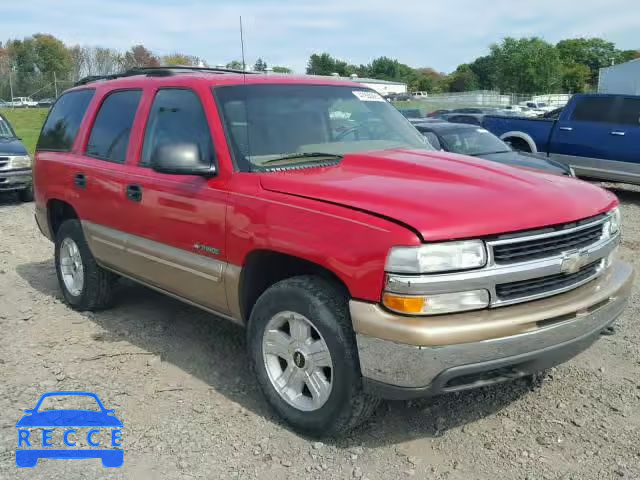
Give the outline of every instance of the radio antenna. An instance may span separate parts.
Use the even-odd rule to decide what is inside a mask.
[[[239,19],[240,27],[240,33],[241,51],[242,59],[243,71],[246,72],[245,53],[244,48],[243,27],[242,18],[240,15]]]

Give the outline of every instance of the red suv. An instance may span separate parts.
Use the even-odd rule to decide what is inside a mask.
[[[377,93],[351,81],[331,78],[240,74],[231,71],[159,68],[134,71],[103,79],[90,79],[63,94],[53,107],[40,135],[34,167],[37,223],[44,234],[55,243],[55,263],[60,286],[69,306],[82,311],[108,307],[114,282],[124,276],[247,327],[249,358],[268,403],[297,430],[316,435],[332,435],[349,429],[368,416],[380,398],[402,399],[451,392],[525,376],[565,361],[587,347],[623,312],[632,282],[632,267],[614,258],[620,237],[620,219],[614,194],[575,179],[536,173],[482,160],[433,150],[416,129]]]

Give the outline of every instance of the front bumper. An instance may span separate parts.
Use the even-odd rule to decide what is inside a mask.
[[[381,397],[393,399],[413,398],[472,388],[523,376],[564,362],[588,347],[598,338],[600,331],[612,323],[624,310],[630,293],[634,275],[631,266],[617,260],[601,277],[570,292],[544,299],[507,307],[427,318],[423,317],[407,317],[391,314],[378,305],[355,301],[349,302],[359,353],[361,370],[366,388]]]
[[[0,171],[0,191],[10,191],[21,190],[29,187],[32,183],[32,169],[24,169],[26,170]]]

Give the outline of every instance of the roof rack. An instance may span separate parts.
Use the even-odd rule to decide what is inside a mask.
[[[108,75],[94,75],[85,77],[79,80],[75,84],[76,86],[83,85],[97,81],[106,80],[110,80],[118,78],[141,75],[154,76],[169,76],[187,72],[200,72],[221,73],[254,74],[257,72],[250,72],[236,69],[205,67],[183,66],[175,66],[146,67],[137,67],[126,71]]]

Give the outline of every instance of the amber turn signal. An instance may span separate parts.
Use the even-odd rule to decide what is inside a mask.
[[[383,295],[383,304],[392,311],[409,314],[419,314],[423,312],[426,306],[426,299],[422,296],[403,296],[385,292]]]

